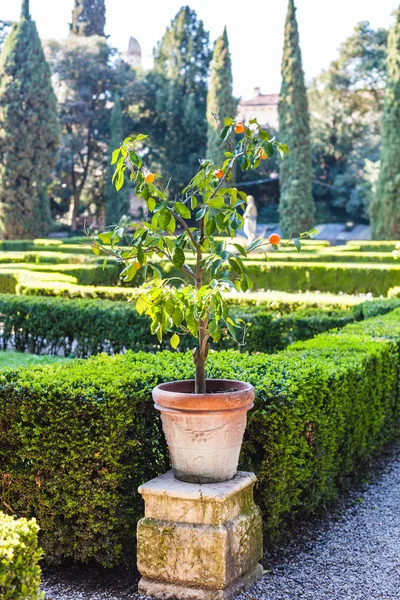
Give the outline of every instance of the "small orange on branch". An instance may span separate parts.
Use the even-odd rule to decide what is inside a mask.
[[[245,127],[243,123],[244,122],[238,121],[235,126],[234,130],[236,134],[240,134],[244,132],[245,131]]]
[[[153,183],[155,179],[155,177],[153,173],[150,172],[146,174],[145,178],[145,182],[148,183]]]

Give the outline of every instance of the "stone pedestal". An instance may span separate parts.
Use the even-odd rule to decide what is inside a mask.
[[[171,471],[138,487],[145,502],[145,517],[139,521],[137,533],[137,553],[138,569],[142,576],[139,585],[139,593],[162,600],[229,600],[260,578],[263,570],[258,561],[262,556],[262,532],[260,512],[253,499],[253,487],[257,477],[251,473],[239,472],[233,480],[214,484],[194,484],[177,481]]]

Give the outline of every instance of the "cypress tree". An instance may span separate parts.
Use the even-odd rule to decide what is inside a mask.
[[[385,91],[382,128],[381,168],[376,190],[376,194],[371,204],[370,216],[371,220],[371,233],[373,239],[400,239],[400,141],[399,137],[400,119],[400,7],[397,11],[395,24],[391,29],[388,37],[387,76]]]
[[[223,33],[215,42],[211,65],[210,85],[207,97],[207,121],[208,125],[207,138],[207,158],[210,158],[216,165],[221,164],[225,160],[224,153],[226,150],[226,144],[221,142],[219,134],[220,128],[213,115],[217,113],[219,123],[223,125],[224,120],[227,116],[235,118],[237,109],[237,101],[233,95],[232,66],[227,31],[225,26]]]
[[[156,160],[163,176],[170,182],[169,189],[171,194],[178,193],[190,180],[198,166],[200,158],[204,158],[206,154],[207,138],[206,103],[209,66],[210,61],[209,34],[205,30],[202,20],[198,20],[195,11],[185,6],[178,13],[155,50],[154,65],[156,84],[156,107],[161,133],[157,149],[158,153]]]
[[[112,181],[112,177],[116,166],[109,164],[107,175],[106,204],[105,206],[106,216],[106,226],[118,224],[122,216],[128,215],[130,206],[129,193],[129,186],[125,185],[117,192]],[[114,105],[111,111],[110,124],[110,142],[109,149],[110,163],[113,151],[122,144],[124,138],[123,131],[123,119],[119,94],[117,92],[114,97]]]
[[[308,105],[304,76],[294,0],[289,0],[284,35],[284,44],[282,64],[282,81],[279,105],[279,114],[280,140],[289,146],[290,154],[282,161],[280,173],[280,204],[279,208],[281,229],[284,236],[296,235],[311,228],[314,224],[314,213],[315,209],[312,193],[312,157]]]
[[[47,193],[47,188],[52,168],[55,162],[59,143],[57,104],[51,81],[50,70],[45,58],[36,26],[29,13],[29,0],[24,0],[22,4],[21,19],[13,25],[0,57],[0,226],[2,237],[6,239],[23,238],[32,238],[47,234],[50,226],[50,208]]]
[[[70,25],[70,32],[76,35],[87,37],[94,35],[105,37],[105,23],[106,17],[105,0],[75,0],[74,8],[72,14],[72,21]]]

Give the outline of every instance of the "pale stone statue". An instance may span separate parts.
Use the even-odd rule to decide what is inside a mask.
[[[247,199],[247,206],[245,211],[243,215],[244,221],[244,232],[250,244],[254,240],[256,236],[256,232],[257,218],[258,212],[255,203],[254,197],[248,194]]]

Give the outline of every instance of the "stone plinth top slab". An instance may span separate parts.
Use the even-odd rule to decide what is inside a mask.
[[[219,502],[223,503],[231,496],[233,496],[252,485],[256,482],[256,477],[254,473],[246,472],[237,472],[236,476],[231,480],[224,482],[205,484],[200,484],[188,483],[177,480],[174,476],[172,470],[139,486],[138,490],[141,495],[167,496],[171,498]]]
[[[216,525],[220,525],[226,521],[234,518],[253,505],[253,488],[256,478],[253,473],[239,472],[234,479],[221,483],[197,484],[182,482],[175,478],[172,471],[168,472],[140,486],[139,490],[145,501],[145,517],[151,519],[157,519],[161,521],[171,521],[177,523],[192,523]]]

